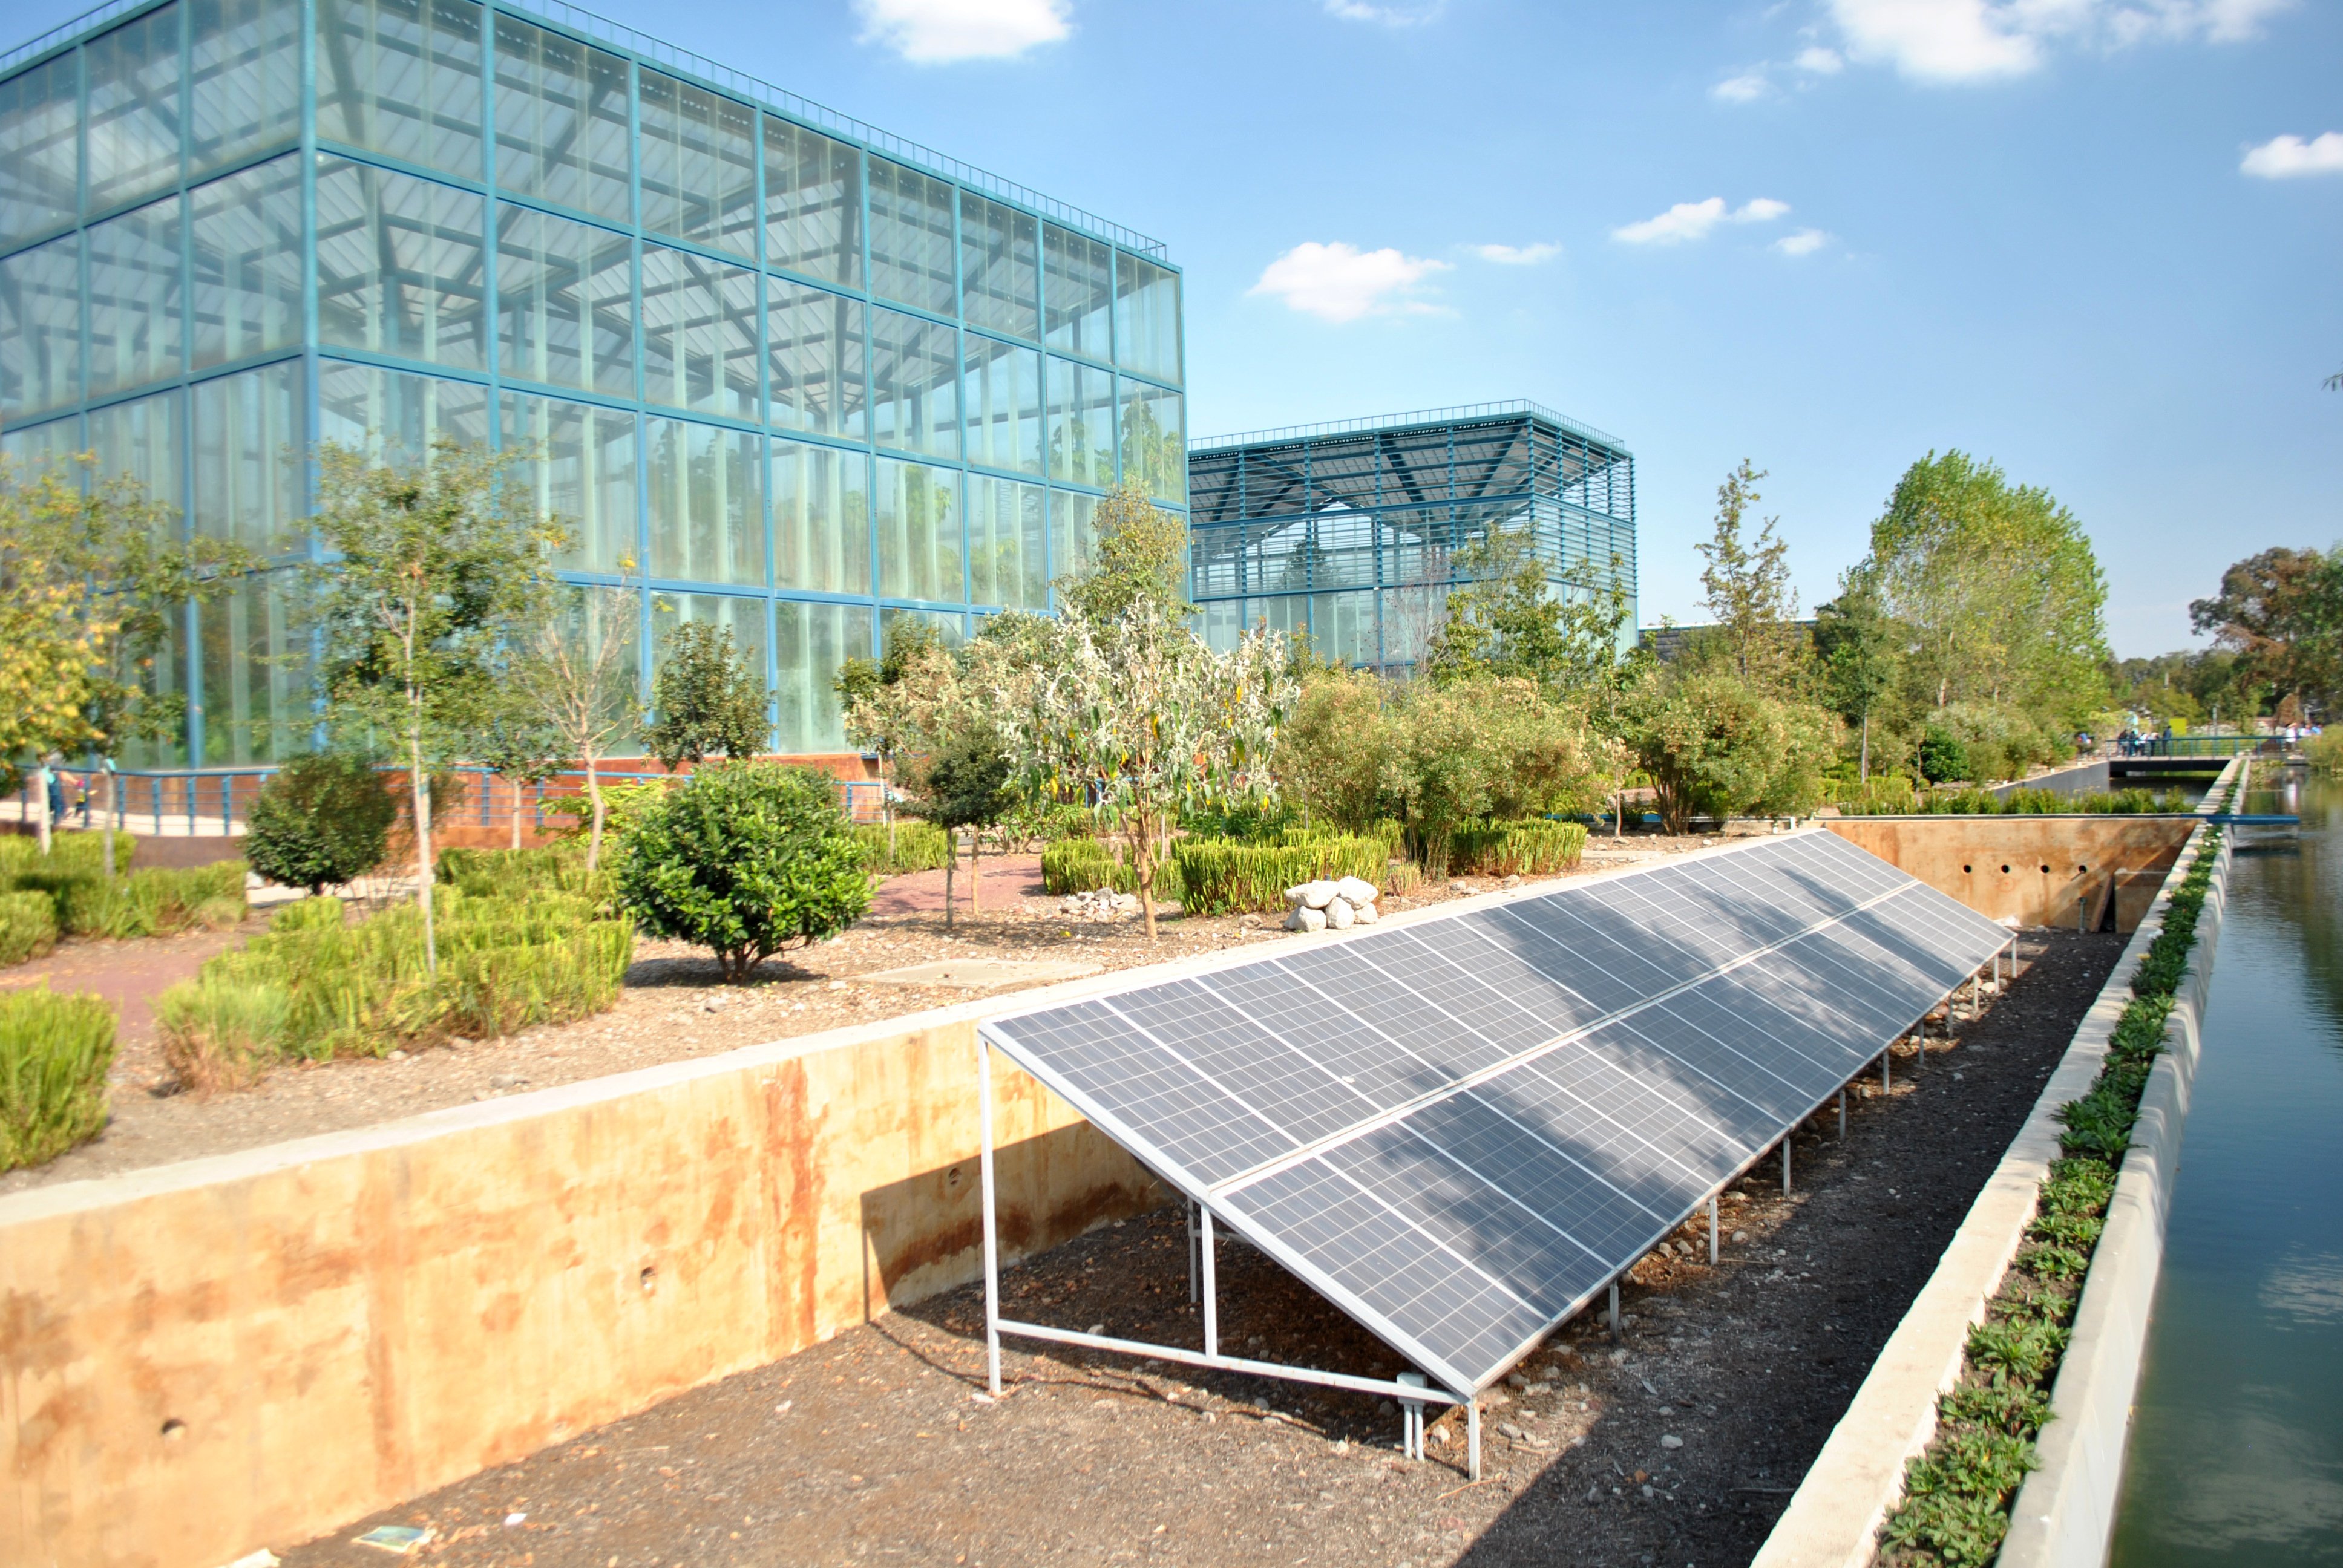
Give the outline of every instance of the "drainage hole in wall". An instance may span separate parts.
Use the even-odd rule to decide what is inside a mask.
[[[639,1278],[640,1288],[645,1294],[656,1293],[657,1286],[656,1268],[647,1265],[640,1271]]]
[[[2010,871],[2010,866],[2005,863],[2001,868],[2002,873],[2006,874]]]
[[[1963,869],[1965,874],[1969,874],[1973,872],[1973,866],[1968,864],[1965,864]]]
[[[177,1441],[183,1437],[186,1429],[184,1422],[176,1418],[170,1418],[164,1422],[160,1429],[160,1434],[165,1441]]]
[[[2044,864],[2040,868],[2041,872],[2045,874],[2048,874],[2051,869],[2047,864]]]

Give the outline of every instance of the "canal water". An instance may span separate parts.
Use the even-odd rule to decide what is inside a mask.
[[[2204,1046],[2185,1135],[2112,1554],[2113,1568],[2343,1563],[2343,785],[2315,779],[2250,798],[2245,809],[2300,811],[2300,846],[2237,853],[2204,1026]]]

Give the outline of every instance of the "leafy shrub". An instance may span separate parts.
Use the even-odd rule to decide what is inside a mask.
[[[59,935],[54,900],[40,891],[0,892],[0,966],[15,965],[45,955],[54,948]]]
[[[107,881],[99,869],[30,869],[14,877],[15,890],[39,892],[51,898],[60,934],[123,940],[175,934],[192,929],[220,930],[240,923],[246,911],[245,890],[246,863],[237,860],[195,868],[142,869]]]
[[[1286,910],[1285,890],[1301,882],[1354,875],[1381,888],[1389,856],[1383,843],[1374,839],[1330,837],[1292,845],[1249,845],[1222,840],[1189,839],[1174,843],[1172,863],[1178,873],[1183,911],[1206,917],[1244,911],[1270,913]]]
[[[628,829],[617,875],[620,900],[648,931],[712,949],[729,982],[745,980],[765,958],[793,942],[810,943],[841,931],[868,910],[872,890],[863,853],[839,805],[833,782],[826,774],[769,763],[730,762],[699,770],[639,817]]]
[[[1971,778],[1967,748],[1948,730],[1937,726],[1929,726],[1919,745],[1916,761],[1923,776],[1930,784]]]
[[[207,1090],[248,1083],[281,1060],[386,1054],[389,1050],[456,1037],[488,1038],[603,1011],[618,999],[632,953],[632,928],[582,894],[537,889],[508,896],[473,894],[453,882],[435,899],[439,963],[436,977],[425,964],[419,909],[403,902],[354,925],[338,899],[311,898],[274,915],[268,932],[207,963],[196,979],[168,989],[156,1002],[166,1059],[188,1086]]]
[[[582,846],[565,844],[513,849],[449,849],[440,851],[435,864],[435,879],[475,898],[516,898],[547,892],[576,895],[603,908],[606,914],[614,898],[613,881],[608,869],[587,868]]]
[[[1136,877],[1112,847],[1103,841],[1090,837],[1057,840],[1044,845],[1041,859],[1045,890],[1054,896],[1101,890],[1127,892],[1136,891]]]
[[[932,823],[916,820],[899,820],[892,827],[893,844],[890,849],[890,828],[885,824],[860,824],[853,827],[854,837],[862,847],[870,871],[876,875],[893,875],[943,869],[954,854],[950,838],[945,829]]]
[[[114,1010],[100,999],[88,994],[55,995],[45,986],[0,992],[0,1171],[42,1163],[101,1133],[106,1122],[106,1078],[116,1048]]]
[[[1520,821],[1500,822],[1466,829],[1456,835],[1452,853],[1452,866],[1467,873],[1487,876],[1550,875],[1567,870],[1578,865],[1588,836],[1587,829],[1580,823],[1537,819]]]
[[[305,755],[287,764],[262,788],[250,810],[246,853],[254,869],[270,881],[321,894],[326,888],[347,883],[382,865],[387,850],[389,832],[399,814],[400,802],[382,774],[360,759],[342,753]]]
[[[30,835],[0,834],[0,890],[5,890],[18,875],[35,872],[62,873],[77,871],[103,875],[104,842],[101,832],[75,831],[53,834],[51,855],[42,857],[37,839]],[[137,840],[127,831],[115,834],[117,874],[128,871]]]

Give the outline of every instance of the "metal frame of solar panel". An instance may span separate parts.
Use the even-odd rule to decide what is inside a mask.
[[[2012,944],[2011,932],[1826,829],[1810,829],[1423,914],[1120,987],[989,1020],[978,1029],[988,1354],[996,1394],[1002,1333],[1382,1394],[1403,1404],[1403,1446],[1421,1458],[1424,1405],[1466,1405],[1471,1470],[1479,1473],[1478,1394],[1608,1285],[1616,1332],[1616,1280],[1707,1201],[1714,1233],[1716,1195],[1773,1148],[1799,1125],[1991,964]],[[1190,1200],[1192,1299],[1201,1253],[1203,1352],[1001,1319],[993,1206],[990,1050],[1000,1049]],[[1222,1226],[1288,1269],[1431,1377],[1422,1387],[1220,1354],[1213,1247]]]

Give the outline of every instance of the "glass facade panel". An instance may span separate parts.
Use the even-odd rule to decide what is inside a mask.
[[[302,225],[299,157],[290,155],[197,187],[190,192],[194,296],[192,363],[196,369],[300,344],[302,334]]]
[[[973,474],[968,479],[967,520],[970,602],[1039,611],[1047,609],[1049,579],[1046,525],[1046,493],[1041,486]]]
[[[297,0],[186,0],[190,5],[191,120],[188,157],[190,177],[258,152],[297,141],[301,126],[300,57],[302,8]]]
[[[177,516],[184,512],[183,467],[185,407],[181,393],[175,389],[93,410],[87,417],[85,439],[96,460],[92,478],[105,481],[126,475],[172,514],[175,533]]]
[[[763,587],[767,580],[766,522],[761,495],[764,437],[689,422],[654,417],[645,421],[649,499],[649,574],[654,578]]]
[[[865,306],[859,300],[770,277],[766,282],[767,311],[765,332],[770,423],[776,427],[837,436],[862,429],[865,408]]]
[[[961,192],[961,257],[964,316],[969,325],[1037,341],[1041,338],[1039,291],[1039,221],[1031,216],[966,191]]]
[[[196,534],[233,542],[266,557],[295,549],[302,508],[301,365],[287,361],[197,383],[190,388],[195,490],[192,518]]]
[[[1044,300],[1048,347],[1105,361],[1111,357],[1110,327],[1112,310],[1112,246],[1046,223],[1043,226]]]
[[[94,397],[179,376],[185,362],[185,316],[180,253],[182,200],[176,195],[89,227],[85,232],[89,278],[87,396]]]
[[[880,594],[889,598],[960,602],[965,599],[959,494],[960,471],[882,457],[876,462],[875,507],[879,543]]]
[[[496,22],[496,103],[497,181],[505,190],[591,214],[620,226],[632,223],[629,147],[629,65],[618,55],[499,14]]]
[[[651,598],[654,677],[665,664],[670,648],[672,633],[679,625],[689,622],[709,625],[730,632],[733,645],[755,677],[759,687],[769,692],[767,622],[768,599],[729,595],[657,592]]]
[[[182,167],[180,7],[175,4],[146,14],[92,40],[84,49],[86,80],[87,211],[103,211],[151,194],[176,182]]]
[[[1095,514],[1099,498],[1083,494],[1053,489],[1050,493],[1051,517],[1051,576],[1053,579],[1088,571],[1094,557],[1096,541]]]
[[[289,572],[269,572],[245,578],[224,597],[198,608],[202,664],[204,763],[208,766],[240,766],[274,761],[306,749],[307,732],[314,721],[307,662],[290,604],[299,588]]]
[[[641,261],[641,307],[644,398],[648,402],[747,420],[760,420],[757,275],[686,252],[646,245]]]
[[[959,336],[956,328],[874,306],[870,337],[870,433],[876,444],[948,460],[960,457]]]
[[[887,606],[880,610],[880,626],[882,648],[896,638],[899,628],[908,623],[923,625],[938,631],[945,647],[957,648],[967,641],[967,615],[962,611]]]
[[[636,451],[637,420],[634,413],[508,391],[501,398],[501,443],[507,449],[528,448],[511,473],[531,487],[536,512],[556,518],[570,534],[570,548],[556,558],[562,569],[614,574],[640,569],[643,555],[639,540]]]
[[[775,548],[775,585],[783,589],[866,594],[872,592],[868,457],[863,454],[777,437],[771,444],[771,513]]]
[[[851,288],[862,283],[863,156],[860,150],[773,116],[763,116],[765,175],[766,263]]]
[[[319,335],[322,342],[471,369],[485,368],[482,230],[484,203],[479,196],[437,184],[333,157],[320,157],[316,186]]]
[[[78,101],[79,55],[69,51],[0,83],[0,246],[15,245],[72,222],[77,215],[80,166],[80,131]]]
[[[317,136],[478,181],[483,176],[482,9],[471,0],[317,0]]]
[[[632,399],[635,390],[633,267],[634,241],[625,235],[527,208],[499,203],[498,213],[498,367],[502,376]]]
[[[847,749],[834,684],[837,669],[847,657],[873,657],[873,612],[870,606],[782,600],[776,603],[775,668],[779,749],[786,753],[832,752]]]
[[[644,228],[756,259],[756,112],[742,104],[646,69],[639,73],[640,181]]]
[[[870,160],[870,259],[873,294],[943,316],[955,316],[958,292],[954,276],[953,235],[954,187],[950,183],[875,156]]]
[[[1118,363],[1124,368],[1161,380],[1177,383],[1182,380],[1180,277],[1175,272],[1122,251],[1115,256],[1116,276],[1115,329]]]
[[[1045,472],[1042,434],[1041,357],[1039,351],[1009,345],[971,333],[965,337],[966,364],[964,384],[967,457],[970,463],[1040,477]]]
[[[80,234],[75,233],[0,260],[0,425],[79,401],[81,394]]]
[[[467,445],[486,445],[489,437],[486,387],[478,385],[337,361],[321,361],[318,368],[319,427],[316,438],[363,452],[377,461],[415,463],[427,453],[432,440],[442,436]]]
[[[1115,484],[1114,397],[1111,374],[1051,357],[1047,362],[1047,439],[1049,477],[1111,489]]]
[[[0,430],[0,456],[16,464],[28,466],[49,465],[63,468],[80,450],[80,417],[69,415],[63,418],[31,426],[16,426]]]
[[[1124,479],[1139,484],[1153,498],[1177,506],[1186,506],[1186,447],[1182,395],[1125,379],[1121,411],[1121,469]]]

